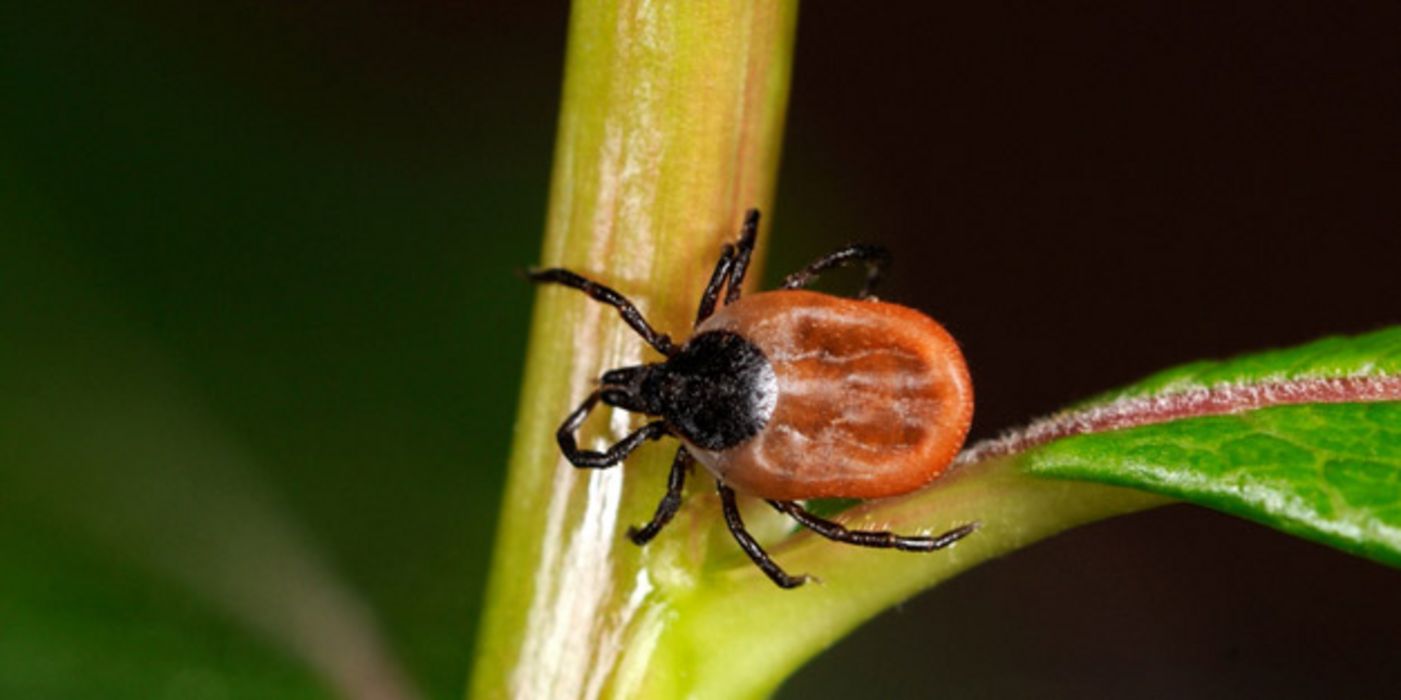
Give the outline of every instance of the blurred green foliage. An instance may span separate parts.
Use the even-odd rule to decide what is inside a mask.
[[[155,2],[138,8],[78,1],[12,4],[0,9],[0,457],[0,695],[87,697],[295,697],[333,692],[277,621],[297,612],[298,592],[280,589],[276,573],[287,566],[307,566],[300,596],[330,585],[367,610],[384,648],[427,697],[460,696],[472,649],[513,417],[532,292],[512,271],[536,260],[544,215],[567,14],[562,7],[512,12],[486,5],[323,8],[252,2],[207,6]],[[790,268],[825,244],[817,240],[777,255]],[[820,209],[793,212],[798,225],[825,216]]]
[[[326,693],[301,659],[270,643],[229,599],[260,588],[221,590],[220,577],[250,576],[234,525],[305,543],[292,549],[365,604],[416,685],[432,697],[457,696],[467,667],[511,423],[530,294],[510,271],[534,259],[542,217],[557,80],[533,87],[529,115],[466,109],[523,88],[484,76],[432,70],[450,42],[365,18],[323,18],[307,8],[260,6],[121,8],[81,3],[13,3],[0,18],[0,395],[0,696],[256,697]],[[376,36],[346,36],[336,23],[375,28]],[[559,32],[537,40],[561,51],[563,15]]]

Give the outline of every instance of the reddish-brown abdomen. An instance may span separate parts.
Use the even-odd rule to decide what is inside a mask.
[[[771,417],[759,433],[740,445],[714,452],[688,446],[695,456],[727,483],[756,496],[784,500],[829,497],[875,498],[904,494],[922,486],[947,469],[965,439],[973,415],[972,387],[966,366],[954,339],[935,321],[908,307],[874,301],[851,300],[807,291],[778,291],[749,295],[724,308],[697,328],[697,332],[727,330],[740,334],[760,349],[772,365],[778,382],[777,400]]]

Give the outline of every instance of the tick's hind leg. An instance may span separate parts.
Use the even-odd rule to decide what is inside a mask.
[[[640,546],[645,544],[654,538],[664,526],[670,522],[680,507],[686,475],[693,462],[693,458],[683,445],[678,450],[673,461],[669,476],[667,492],[660,502],[652,519],[643,527],[629,527],[628,534],[633,543]]]
[[[779,511],[788,515],[823,537],[836,541],[860,546],[876,548],[891,548],[905,551],[926,552],[945,548],[974,531],[978,527],[977,523],[966,524],[936,536],[903,536],[887,531],[850,530],[839,524],[812,514],[796,502],[769,500],[769,504]]]
[[[528,270],[525,275],[533,282],[558,284],[585,292],[593,299],[614,307],[629,326],[658,351],[664,355],[670,356],[676,352],[676,348],[669,336],[652,328],[639,311],[626,297],[611,288],[583,277],[571,271],[560,268]]]
[[[726,523],[735,539],[750,558],[774,583],[785,589],[798,587],[808,580],[806,575],[792,576],[783,571],[760,546],[746,530],[739,513],[735,498],[735,492],[723,483],[717,480],[717,486],[721,499]]]
[[[891,256],[885,248],[871,245],[852,244],[837,250],[813,262],[803,269],[788,276],[782,285],[782,289],[799,289],[810,283],[825,271],[858,263],[866,264],[868,271],[865,283],[856,297],[860,299],[868,298],[881,279],[884,271],[891,263]]]

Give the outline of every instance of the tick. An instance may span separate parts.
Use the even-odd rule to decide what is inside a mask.
[[[700,301],[693,332],[683,345],[654,329],[627,298],[610,288],[559,267],[529,271],[531,281],[565,285],[615,308],[627,324],[666,359],[662,362],[613,369],[602,375],[598,388],[561,423],[556,438],[565,458],[578,468],[606,468],[619,464],[642,443],[671,435],[682,441],[671,466],[666,493],[647,525],[629,528],[629,538],[640,546],[652,540],[680,509],[686,474],[697,460],[714,475],[727,527],[745,553],[776,584],[786,589],[802,585],[809,577],[788,575],[746,531],[736,504],[736,491],[757,497],[827,539],[860,546],[926,552],[945,548],[972,532],[977,523],[960,526],[937,536],[904,536],[885,531],[852,530],[807,511],[799,501],[820,498],[880,498],[905,494],[922,487],[947,469],[966,437],[973,413],[972,383],[957,343],[941,325],[914,309],[876,300],[871,294],[890,258],[885,248],[849,244],[786,277],[781,290],[740,295],[756,239],[759,211],[748,211],[737,243],[725,245]],[[602,452],[580,449],[574,434],[598,403],[656,418]],[[824,271],[857,263],[868,266],[865,285],[854,300],[802,289]]]

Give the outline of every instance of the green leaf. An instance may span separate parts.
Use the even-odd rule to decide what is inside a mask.
[[[1263,409],[1239,415],[1206,417],[1067,439],[1028,453],[1023,465],[1034,474],[1115,484],[1160,493],[1227,512],[1395,566],[1401,566],[1401,402],[1367,404],[1314,404]]]
[[[1266,352],[1222,362],[1198,363],[1160,373],[1136,385],[1088,403],[1071,413],[1084,417],[1129,406],[1172,405],[1192,396],[1240,397],[1264,389],[1276,397],[1328,400],[1262,407],[1228,415],[1210,415],[1071,437],[1030,450],[1021,459],[1024,468],[1034,474],[1132,487],[1204,505],[1392,565],[1401,565],[1401,402],[1401,327],[1350,338],[1329,338],[1291,349]],[[1069,413],[1041,423],[1070,422]],[[1339,393],[1327,396],[1329,386]]]

